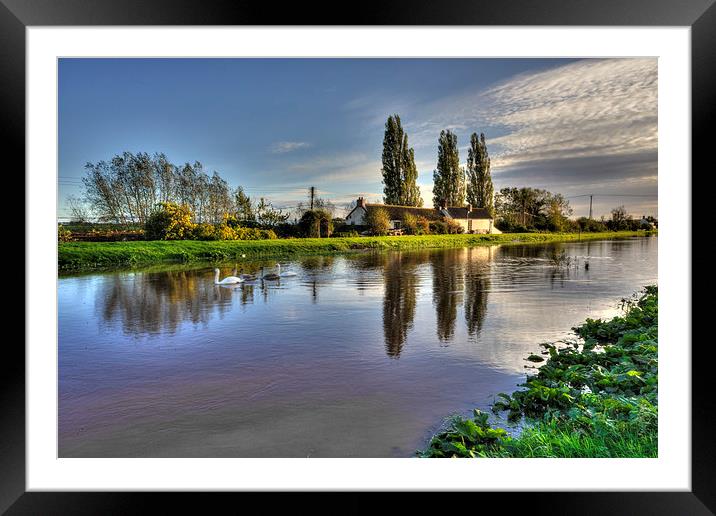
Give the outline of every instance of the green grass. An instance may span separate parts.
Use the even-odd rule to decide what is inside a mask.
[[[658,457],[658,292],[656,286],[649,286],[639,298],[622,300],[625,315],[606,321],[589,319],[581,326],[573,329],[583,341],[563,348],[548,344],[543,345],[549,358],[536,374],[528,378],[521,389],[510,395],[501,393],[493,408],[496,413],[507,411],[509,420],[523,420],[527,425],[519,436],[510,436],[505,429],[492,427],[487,414],[475,409],[472,418],[454,417],[446,429],[433,437],[425,450],[419,453],[424,457],[630,457]]]
[[[619,238],[652,234],[653,232],[624,232],[589,233],[527,233],[488,235],[446,235],[379,237],[359,237],[316,239],[291,239],[236,241],[139,241],[117,242],[66,242],[58,244],[58,270],[73,271],[102,268],[129,267],[158,263],[217,262],[238,259],[243,253],[248,258],[279,257],[283,258],[311,254],[337,254],[369,249],[384,250],[401,250],[435,248],[452,248],[482,245],[528,243]]]

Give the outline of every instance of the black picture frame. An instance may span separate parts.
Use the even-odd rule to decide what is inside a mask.
[[[707,129],[716,118],[716,10],[715,0],[524,0],[505,0],[490,3],[466,0],[365,2],[349,5],[298,2],[279,6],[268,3],[215,0],[92,0],[0,0],[0,102],[2,138],[15,170],[25,170],[25,30],[27,26],[96,25],[458,25],[687,26],[691,28],[692,78],[692,170],[705,169],[711,146]],[[716,442],[710,430],[716,426],[707,368],[712,366],[706,342],[698,342],[694,335],[693,342],[683,342],[685,349],[692,348],[692,488],[691,492],[529,493],[483,493],[465,503],[484,503],[488,497],[518,509],[556,514],[713,514],[716,509]],[[148,511],[147,502],[160,502],[163,513],[173,512],[172,506],[190,509],[194,503],[206,513],[206,505],[218,499],[223,503],[248,494],[132,493],[93,493],[25,492],[25,353],[17,340],[6,333],[2,371],[2,417],[0,424],[0,510],[12,514],[122,514]],[[692,270],[707,270],[706,256],[692,256]],[[369,503],[357,498],[353,504],[342,503],[343,508],[366,509]],[[698,196],[706,193],[693,188],[695,175],[692,171],[692,205],[699,205]],[[421,495],[411,498],[422,504]],[[330,496],[325,498],[326,505],[332,503]],[[686,213],[695,222],[700,218]]]

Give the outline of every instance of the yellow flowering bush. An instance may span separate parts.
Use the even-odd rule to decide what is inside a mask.
[[[150,216],[145,225],[145,232],[147,240],[179,240],[191,238],[196,225],[192,221],[193,215],[189,207],[169,202],[164,202],[159,204],[158,209]]]
[[[58,241],[61,242],[69,242],[73,240],[72,232],[68,229],[61,225],[58,225]]]

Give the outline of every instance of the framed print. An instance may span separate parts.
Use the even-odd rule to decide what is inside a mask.
[[[705,380],[706,352],[692,336],[691,270],[707,271],[704,258],[692,260],[692,170],[706,160],[706,126],[713,118],[716,7],[709,1],[585,5],[559,1],[488,6],[457,0],[439,8],[426,2],[365,5],[348,19],[305,5],[266,13],[262,7],[224,2],[25,2],[2,0],[3,131],[25,173],[25,349],[14,346],[5,366],[2,507],[9,515],[140,510],[150,491],[476,491],[496,497],[513,490],[524,507],[588,506],[593,513],[713,513],[713,406]]]

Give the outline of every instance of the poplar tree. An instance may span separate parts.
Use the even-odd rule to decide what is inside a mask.
[[[447,207],[454,206],[463,206],[465,202],[465,178],[464,170],[460,166],[459,156],[457,144],[457,137],[451,130],[443,130],[440,134],[439,141],[437,166],[433,174],[433,203],[436,208],[443,206]]]
[[[422,206],[423,202],[416,182],[418,173],[414,160],[414,150],[408,146],[408,137],[402,127],[400,118],[397,114],[388,117],[385,128],[382,157],[382,170],[384,189],[384,202],[388,204],[410,206]]]
[[[478,137],[476,132],[471,135],[470,146],[468,153],[466,174],[467,176],[467,202],[474,207],[487,208],[492,215],[494,210],[493,197],[493,187],[490,170],[490,160],[486,145],[484,132]]]

